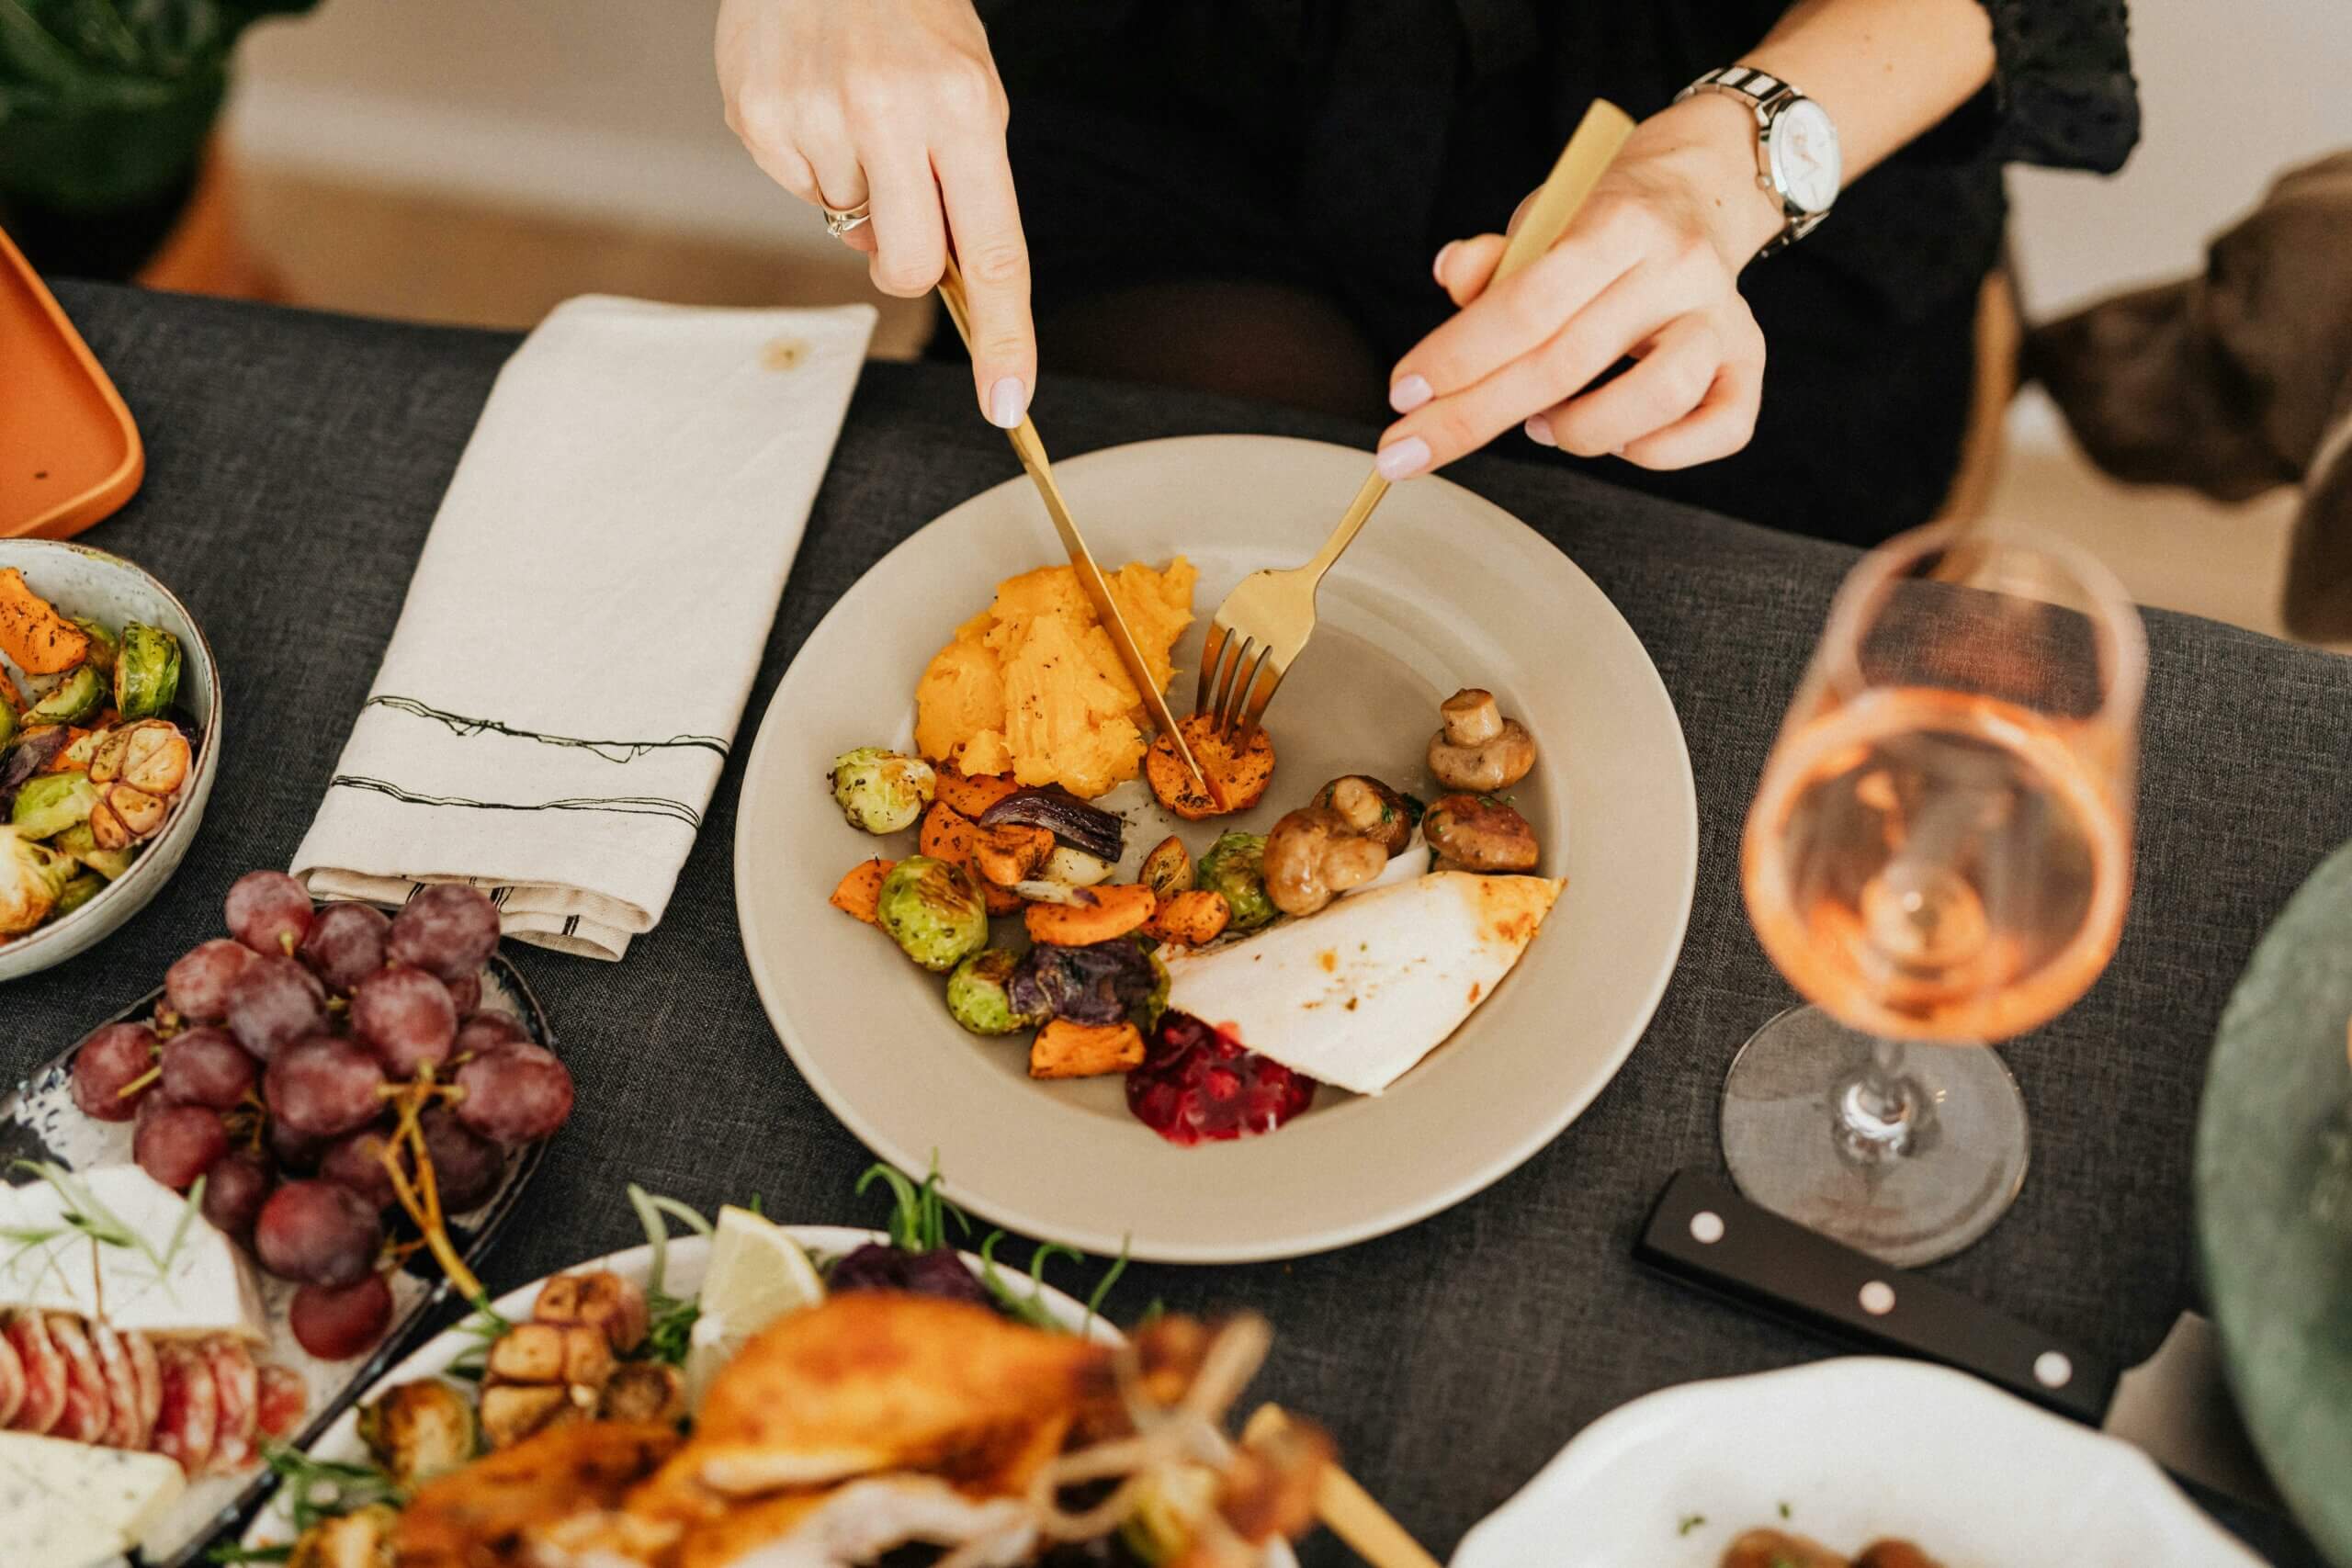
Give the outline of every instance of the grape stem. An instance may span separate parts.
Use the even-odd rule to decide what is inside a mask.
[[[160,1079],[161,1068],[160,1063],[117,1090],[118,1099],[129,1100]]]
[[[396,1107],[397,1127],[379,1154],[402,1208],[420,1229],[423,1242],[440,1264],[449,1283],[467,1300],[485,1299],[484,1288],[458,1255],[446,1230],[433,1164],[423,1134],[419,1112],[425,1102],[443,1090],[434,1084],[431,1066],[422,1068],[414,1083],[398,1086],[390,1095]],[[400,1153],[404,1145],[411,1151],[417,1172],[413,1185],[401,1167]]]

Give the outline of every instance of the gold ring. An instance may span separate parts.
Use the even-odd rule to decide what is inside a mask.
[[[820,204],[829,233],[837,240],[845,237],[848,233],[870,220],[870,203],[861,203],[850,209],[836,209]]]

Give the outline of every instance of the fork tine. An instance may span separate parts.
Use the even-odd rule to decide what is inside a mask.
[[[1206,637],[1197,674],[1193,713],[1197,714],[1205,710],[1214,686],[1214,673],[1225,652],[1226,631],[1223,626],[1213,623]]]
[[[1272,668],[1271,682],[1265,684],[1261,693],[1256,691],[1256,681],[1252,682],[1252,694],[1246,706],[1235,740],[1236,747],[1241,745],[1261,724],[1263,713],[1286,675],[1288,665],[1279,665]]]
[[[1229,639],[1235,647],[1234,656],[1223,671],[1213,714],[1213,728],[1220,736],[1228,732],[1239,705],[1238,692],[1250,667],[1252,650],[1259,646],[1253,637],[1237,630]]]
[[[1220,732],[1230,734],[1238,728],[1242,714],[1254,688],[1261,670],[1272,653],[1272,645],[1245,642],[1243,651],[1245,659],[1253,646],[1257,649],[1256,659],[1248,661],[1244,670],[1242,661],[1237,660],[1236,678],[1226,703],[1221,706]]]
[[[1232,701],[1232,678],[1249,657],[1249,637],[1229,627],[1226,631],[1226,659],[1221,659],[1216,666],[1216,690],[1209,693],[1209,728],[1216,733],[1226,733],[1226,705]]]

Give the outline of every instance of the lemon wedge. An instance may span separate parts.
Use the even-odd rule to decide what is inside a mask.
[[[781,1226],[745,1209],[728,1205],[719,1212],[684,1369],[689,1409],[698,1410],[710,1382],[755,1334],[783,1316],[821,1303],[826,1292],[821,1280],[805,1252]]]

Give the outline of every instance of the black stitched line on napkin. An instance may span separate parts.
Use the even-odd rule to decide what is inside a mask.
[[[351,787],[379,793],[407,804],[473,809],[533,812],[548,810],[597,811],[668,817],[698,830],[702,822],[701,815],[684,803],[663,797],[640,796],[566,798],[537,803],[492,802],[462,797],[430,795],[412,792],[384,780],[355,775],[338,775],[331,779],[329,787]]]
[[[415,698],[385,694],[368,698],[362,708],[380,706],[441,723],[461,739],[490,732],[544,744],[587,750],[615,764],[627,764],[654,750],[686,748],[705,749],[723,757],[729,754],[729,742],[721,738],[701,735],[681,735],[660,740],[605,740],[562,736],[516,728],[497,720],[460,715],[436,708]]]

